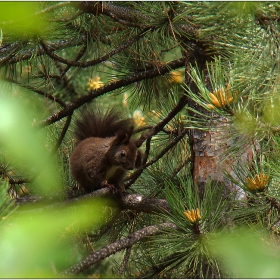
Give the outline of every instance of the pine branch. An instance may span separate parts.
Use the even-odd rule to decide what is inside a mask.
[[[80,8],[85,12],[94,14],[96,16],[101,13],[106,15],[110,17],[114,20],[119,22],[130,27],[146,28],[148,23],[151,19],[147,16],[137,10],[132,8],[124,7],[110,3],[111,2],[92,2],[86,1],[88,2],[81,2],[80,4]]]
[[[73,2],[71,1],[66,1],[62,2],[55,2],[57,3],[44,9],[36,13],[35,14],[35,15],[39,15],[47,13],[56,9],[59,8],[67,6],[73,5]]]
[[[174,262],[174,259],[177,259],[180,255],[182,253],[177,252],[168,256],[163,259],[160,260],[158,264],[156,264],[151,267],[141,275],[140,274],[139,279],[144,279],[152,277],[156,274],[158,274],[157,275],[167,267],[171,264],[170,263]]]
[[[75,6],[81,9],[84,13],[93,13],[95,16],[101,13],[109,16],[115,20],[127,25],[127,26],[145,28],[140,33],[123,44],[122,44],[117,48],[103,57],[95,60],[84,63],[80,63],[73,61],[71,62],[55,55],[53,52],[69,47],[81,45],[87,43],[87,35],[82,35],[79,41],[75,41],[71,38],[48,43],[46,48],[43,46],[39,46],[35,48],[21,51],[15,55],[13,51],[10,55],[2,57],[0,60],[0,64],[12,64],[32,58],[35,52],[37,57],[46,54],[46,53],[54,59],[70,66],[87,67],[94,65],[103,61],[110,57],[116,53],[119,52],[132,44],[143,36],[145,32],[153,27],[146,25],[151,19],[141,12],[135,9],[123,7],[106,2],[78,2]],[[194,27],[189,24],[184,24],[179,27],[188,33],[188,37],[192,37],[198,40],[199,38],[198,27]],[[71,2],[57,4],[37,13],[46,13],[54,9],[64,5],[71,5]],[[0,53],[7,53],[7,48],[9,47],[12,51],[13,43],[7,46],[0,47]],[[76,16],[82,13],[80,10]]]
[[[137,210],[137,211],[151,214],[160,213],[164,210],[165,211],[170,211],[167,200],[147,197],[140,194],[136,194],[122,193],[120,197],[112,194],[109,188],[102,188],[91,193],[79,197],[66,200],[61,202],[55,203],[42,207],[37,208],[32,210],[25,210],[28,211],[35,212],[40,212],[47,209],[59,208],[73,203],[78,202],[92,198],[103,197],[107,197],[112,196],[118,203],[120,208],[123,209]],[[40,202],[43,198],[38,196],[36,197],[32,196],[31,200],[35,206],[35,202]],[[16,199],[16,204],[19,205],[28,202],[28,198],[22,199]],[[24,209],[21,211],[25,211]]]
[[[74,60],[75,61],[70,61],[63,58],[55,54],[49,45],[45,44],[43,40],[41,38],[39,41],[48,56],[52,58],[54,60],[67,65],[70,66],[84,68],[90,67],[98,64],[105,61],[109,58],[120,52],[128,47],[143,37],[150,28],[148,28],[150,27],[146,28],[138,34],[131,38],[127,41],[125,43],[121,44],[113,50],[105,55],[96,59],[89,61],[85,62],[81,62]]]
[[[17,50],[18,52],[21,48],[22,47],[20,43],[16,44],[10,44],[9,47],[11,49],[7,50],[7,47],[4,47],[0,48],[0,53],[7,53],[9,54],[0,59],[0,66],[1,64],[3,65],[14,57],[16,56]]]
[[[0,47],[0,54],[5,53],[9,53],[13,48],[17,48],[18,44],[19,45],[21,44],[18,42],[14,42],[12,43],[6,44]],[[1,59],[0,61],[1,63]]]
[[[5,178],[9,179],[8,180],[9,185],[19,185],[29,183],[30,181],[26,179],[13,179],[8,173],[8,172],[0,170],[0,177],[1,175],[2,179]]]
[[[41,46],[39,46],[34,48],[30,49],[23,50],[19,52],[14,56],[11,58],[7,59],[8,56],[5,56],[0,59],[0,64],[4,64],[2,61],[5,61],[5,64],[14,64],[22,61],[31,59],[36,53],[36,57],[46,54],[44,48]],[[59,40],[54,42],[49,42],[48,45],[53,51],[55,51],[69,47],[82,45],[86,43],[87,37],[86,35],[83,35],[78,42],[73,40],[72,38],[63,40]],[[0,47],[0,52],[6,53],[6,50],[1,50],[6,47],[2,46],[4,47]]]
[[[89,199],[89,198],[104,197],[105,197],[111,194],[110,189],[108,188],[103,188],[92,192],[92,193],[81,196],[63,201],[57,202],[59,203],[54,203],[46,206],[37,208],[33,210],[26,210],[28,211],[35,212],[33,211],[39,212],[43,211],[47,209],[52,209],[57,207],[57,208],[65,206],[70,204],[73,203]],[[39,196],[37,197],[33,197],[32,200],[34,202],[41,202],[39,201],[45,198]],[[16,200],[16,204],[21,204],[21,200]],[[21,211],[25,211],[24,209]],[[36,204],[34,203],[33,203],[34,205]]]
[[[170,212],[170,209],[167,200],[147,197],[139,194],[132,194],[124,193],[121,198],[121,205],[123,209],[126,209],[135,210],[138,212],[142,212],[154,214],[154,213],[158,213],[162,212],[162,210],[169,212]]]
[[[35,88],[27,84],[24,84],[12,79],[6,78],[5,81],[12,83],[13,83],[22,87],[28,89],[45,97],[56,102],[62,106],[62,107],[66,107],[66,103],[58,98],[55,97],[48,93],[41,90]]]
[[[186,95],[183,95],[180,99],[175,107],[169,112],[165,118],[164,118],[159,122],[152,128],[148,131],[142,134],[140,138],[137,141],[137,146],[140,147],[145,140],[152,137],[154,135],[155,135],[164,128],[164,126],[180,112],[184,107],[187,103],[188,99]]]
[[[78,96],[80,95],[76,90],[71,81],[71,77],[69,77],[66,75],[64,75],[64,72],[65,70],[67,67],[63,69],[60,63],[55,61],[56,62],[54,62],[56,66],[60,72],[61,73],[60,76],[56,76],[52,77],[55,78],[57,83],[59,84],[62,83],[63,87],[67,89],[67,91],[68,95],[72,94],[74,96]],[[78,58],[80,53],[82,52],[80,52],[77,57]],[[71,111],[70,114],[71,115],[72,115]],[[48,76],[50,76],[49,74]]]
[[[85,44],[81,49],[79,53],[77,55],[74,61],[76,62],[82,58],[86,51],[87,47]],[[66,74],[71,67],[72,66],[68,65],[61,71],[59,78],[60,79]]]
[[[109,84],[92,91],[85,95],[77,99],[72,103],[68,104],[65,108],[42,121],[39,125],[44,126],[49,125],[56,122],[72,113],[76,109],[88,102],[104,94],[109,92],[131,84],[142,80],[152,78],[163,75],[167,73],[172,69],[178,68],[184,65],[185,61],[184,57],[179,59],[174,60],[166,64],[150,70],[140,72],[124,78],[118,81],[113,82]],[[158,126],[155,127],[158,128]]]
[[[177,226],[170,222],[166,222],[158,225],[149,226],[130,234],[125,238],[124,238],[106,246],[99,250],[91,254],[78,263],[74,265],[65,271],[60,275],[64,276],[77,274],[89,268],[94,264],[124,249],[132,247],[136,243],[143,239],[154,235],[159,233],[162,229],[166,228],[170,228],[177,229]]]
[[[126,189],[136,181],[143,171],[145,169],[156,162],[161,158],[171,149],[181,140],[182,140],[184,136],[188,133],[188,129],[184,129],[179,136],[172,140],[172,142],[168,145],[159,153],[158,153],[156,157],[155,157],[151,160],[148,163],[144,164],[139,168],[129,177],[129,181],[125,186]]]
[[[55,153],[58,148],[62,142],[65,136],[71,122],[72,116],[72,114],[68,116],[65,123],[62,131],[58,140],[57,141],[57,142],[54,148],[52,153]]]
[[[129,188],[140,176],[144,170],[146,168],[142,168],[143,165],[144,167],[146,163],[150,152],[150,147],[151,139],[153,138],[148,138],[146,142],[146,149],[144,155],[143,154],[143,159],[142,166],[135,171],[126,178],[125,177],[124,182],[129,180],[130,181],[126,184],[124,184],[125,189]]]
[[[127,248],[126,251],[125,256],[120,267],[118,271],[118,275],[121,275],[124,271],[129,260],[131,253],[131,247]]]

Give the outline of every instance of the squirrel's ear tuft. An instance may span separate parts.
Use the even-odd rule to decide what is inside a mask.
[[[127,132],[119,131],[116,135],[114,142],[115,145],[125,145],[129,143],[133,130],[133,127],[130,127],[132,128],[128,131]]]
[[[137,154],[135,162],[135,168],[139,168],[142,164],[143,155],[141,151],[139,150],[137,150]]]

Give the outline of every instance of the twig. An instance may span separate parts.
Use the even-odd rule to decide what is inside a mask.
[[[175,117],[175,115],[181,111],[187,103],[188,99],[185,95],[180,98],[180,99],[177,104],[168,114],[165,118],[161,120],[158,124],[153,127],[147,132],[143,133],[140,137],[136,142],[136,143],[139,148],[146,139],[150,139],[151,141],[151,137],[156,134],[160,131],[164,129],[164,127],[171,119]],[[147,164],[143,162],[143,165],[132,174],[129,179],[129,183],[125,184],[125,188],[127,188],[134,183],[141,174],[145,168],[157,161],[159,159],[170,149],[177,143],[176,138],[174,143],[172,141],[166,148],[167,150],[164,149],[158,156],[160,157],[156,157],[152,163],[148,165]],[[181,137],[177,140],[179,141],[184,137]],[[183,136],[188,132],[186,130]],[[146,154],[146,158],[148,156],[147,152]]]
[[[109,256],[114,254],[124,249],[129,248],[139,241],[149,236],[152,236],[159,233],[162,229],[167,228],[172,228],[176,229],[177,227],[175,224],[168,222],[157,225],[149,226],[130,234],[125,238],[124,238],[106,246],[99,250],[91,254],[78,263],[66,270],[62,274],[62,276],[72,275],[77,274],[84,270],[90,268],[94,264],[104,259]]]
[[[155,157],[151,160],[148,163],[144,164],[139,168],[130,176],[129,181],[125,186],[126,189],[132,184],[132,182],[133,184],[143,171],[143,170],[153,164],[157,161],[162,157],[172,148],[188,133],[188,129],[184,129],[179,136],[178,136],[168,145]]]
[[[148,27],[124,43],[120,45],[116,48],[107,54],[94,60],[88,61],[87,62],[69,61],[53,53],[51,49],[48,45],[44,43],[44,41],[40,39],[40,43],[48,56],[52,58],[53,60],[58,61],[69,66],[84,68],[90,67],[105,61],[109,58],[120,52],[137,41],[138,40],[143,37],[150,28]]]
[[[134,129],[133,134],[135,134],[139,133],[148,129],[150,129],[154,126],[150,125],[148,125]]]
[[[77,55],[74,61],[76,61],[76,62],[84,56],[82,55],[84,55],[87,48],[87,45],[84,45]],[[60,79],[64,76],[71,67],[72,66],[68,65],[61,71],[59,78]]]
[[[67,6],[73,4],[72,1],[67,1],[63,2],[59,2],[52,6],[46,8],[36,13],[35,14],[35,15],[39,15],[42,14],[47,13],[55,9]]]
[[[140,138],[137,141],[137,146],[140,147],[145,140],[156,134],[163,129],[165,125],[179,113],[184,107],[187,103],[188,99],[186,95],[183,95],[180,99],[175,107],[169,112],[165,118],[164,118],[152,128],[148,131],[142,134]],[[182,62],[184,62],[184,59],[182,59]]]
[[[13,45],[11,49],[14,48],[8,55],[0,59],[0,65],[5,63],[11,59],[12,58],[16,56],[16,52],[21,48],[21,44],[18,44],[14,46]]]
[[[143,13],[138,11],[138,10],[117,5],[115,5],[109,2],[90,2],[86,1],[88,2],[81,2],[80,8],[84,10],[83,11],[94,14],[95,16],[102,13],[110,17],[115,21],[120,22],[120,23],[131,27],[146,28],[151,19],[150,17],[143,15]]]
[[[185,167],[188,161],[186,160],[185,160],[177,166],[172,173],[171,177],[175,176],[179,171]]]
[[[140,176],[144,170],[144,168],[140,168],[137,170],[127,178],[124,179],[124,182],[129,180],[129,182],[128,184],[124,184],[125,189],[126,189],[134,183]],[[149,154],[150,150],[150,146],[151,140],[153,138],[148,138],[146,142],[146,149],[144,154],[143,161],[142,165],[145,165],[147,161]]]
[[[76,90],[71,81],[71,77],[67,77],[69,76],[63,74],[63,73],[64,71],[64,70],[59,62],[55,61],[54,62],[54,63],[60,72],[60,73],[64,75],[62,77],[58,76],[54,77],[55,78],[57,83],[63,83],[64,88],[66,88],[69,96],[71,95],[75,96],[79,96],[79,94]]]
[[[62,106],[62,107],[66,107],[66,103],[58,98],[55,97],[48,93],[41,90],[35,88],[30,85],[21,83],[17,81],[12,79],[6,78],[5,80],[8,82],[16,84],[24,88],[28,89],[41,95],[47,98],[56,102]]]
[[[118,275],[121,275],[123,272],[127,264],[131,254],[131,247],[128,247],[126,250],[126,252],[124,258],[120,267],[118,271]]]
[[[0,47],[0,54],[9,52],[10,50],[18,46],[19,45],[21,44],[18,42],[14,42],[12,43],[6,44]]]
[[[22,179],[13,179],[5,169],[1,165],[0,175],[2,178],[6,178],[8,179],[8,183],[11,185],[16,185],[16,184],[18,185],[28,183],[30,182],[30,180],[21,178]]]
[[[180,257],[183,253],[179,252],[176,252],[172,254],[158,261],[160,262],[156,264],[149,268],[148,269],[147,271],[138,276],[140,280],[141,279],[151,278],[156,274],[158,274],[166,268],[170,263],[174,263],[174,259],[176,259]]]
[[[8,60],[7,61],[5,60],[7,64],[13,64],[22,61],[27,60],[33,57],[35,53],[37,58],[38,56],[46,54],[43,48],[44,47],[38,46],[34,47],[36,48],[24,50],[18,53],[15,57]],[[79,42],[73,40],[73,38],[52,42],[48,44],[50,48],[54,51],[55,50],[57,50],[72,46],[77,46],[81,45],[85,43],[87,38],[85,34],[84,36],[81,37]],[[2,58],[5,59],[5,58],[6,57]],[[1,59],[0,62],[1,64]]]
[[[143,164],[146,164],[150,151],[150,146],[152,138],[148,138],[150,139],[147,139],[146,144],[145,154],[143,160]]]
[[[57,141],[57,142],[52,152],[53,154],[56,151],[62,142],[68,129],[71,122],[72,116],[72,114],[68,116],[65,123],[62,131],[58,140]]]
[[[82,14],[84,13],[82,11],[78,11],[77,13],[67,18],[53,19],[48,19],[48,22],[66,22],[71,21],[75,19]]]

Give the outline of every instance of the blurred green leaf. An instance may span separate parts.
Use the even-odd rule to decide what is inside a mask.
[[[240,229],[232,233],[220,233],[216,237],[213,243],[214,253],[221,261],[224,265],[226,271],[229,271],[231,276],[235,278],[280,278],[280,269],[279,265],[280,259],[279,251],[273,243],[274,241],[267,235],[260,232],[253,231],[252,229]]]
[[[34,34],[38,35],[44,33],[46,26],[46,22],[44,22],[42,14],[36,14],[38,7],[38,2],[34,2],[0,2],[0,26],[3,32],[4,36],[10,32],[16,36],[21,37],[25,37],[29,35],[34,35]]]
[[[36,185],[36,191],[43,193],[58,191],[62,188],[62,182],[57,170],[58,170],[56,163],[51,157],[49,151],[45,148],[47,136],[45,131],[41,130],[39,131],[32,127],[32,122],[36,119],[40,119],[40,116],[36,115],[34,111],[30,107],[32,106],[25,106],[21,96],[13,97],[13,88],[2,82],[0,82],[0,95],[1,99],[0,106],[0,136],[0,149],[2,149],[10,160],[20,166],[20,167],[26,174],[31,172],[35,175],[34,185]],[[41,106],[43,112],[42,105],[38,102],[37,106]]]
[[[4,221],[0,230],[0,248],[1,252],[0,259],[0,273],[1,277],[24,278],[29,278],[34,277],[38,278],[45,277],[55,277],[55,274],[65,269],[74,262],[77,261],[77,257],[73,255],[73,249],[74,239],[81,236],[86,230],[91,230],[102,224],[110,217],[113,204],[107,199],[96,198],[87,200],[66,206],[41,212],[37,210],[16,213],[11,217]]]

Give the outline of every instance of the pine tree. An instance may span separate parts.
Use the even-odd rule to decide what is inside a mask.
[[[1,275],[17,277],[47,277],[74,276],[97,278],[199,278],[258,277],[257,271],[241,267],[237,272],[230,266],[224,266],[224,260],[232,261],[229,251],[241,240],[235,236],[232,242],[222,238],[235,231],[238,236],[240,226],[247,226],[268,244],[278,247],[280,201],[279,194],[279,148],[280,106],[279,85],[279,20],[280,5],[275,2],[62,2],[0,3],[1,32],[0,45],[1,96],[4,101],[0,111],[1,123],[0,170],[3,188],[11,198],[1,197],[2,229],[10,222],[30,230],[24,242],[34,242],[39,249],[50,246],[52,251],[43,251],[42,256],[36,260],[34,249],[32,258],[23,248],[20,256],[27,256],[22,268],[14,263],[18,259],[12,258],[10,263],[18,267],[16,274],[10,274],[0,265]],[[77,192],[77,184],[70,175],[69,160],[74,146],[73,125],[80,111],[96,102],[103,108],[114,106],[119,108],[136,121],[136,136],[145,155],[142,166],[128,174],[124,182],[125,190],[121,197],[115,197],[107,187],[86,195]],[[49,238],[46,225],[28,224],[29,219],[48,222],[55,237],[59,230],[59,240]],[[279,277],[280,269],[276,269],[261,277]],[[4,235],[16,250],[22,250],[9,237]],[[92,222],[80,213],[97,218]],[[30,114],[21,124],[21,114]],[[10,198],[17,205],[16,209],[11,209]],[[33,154],[44,155],[37,167],[38,157]],[[51,217],[39,214],[51,210]],[[17,124],[10,122],[14,113]],[[22,136],[27,130],[31,137]],[[60,258],[52,257],[62,251]],[[40,142],[45,149],[35,146]],[[67,206],[72,212],[62,211]],[[23,232],[15,227],[12,232]],[[5,109],[16,100],[17,104]],[[28,275],[29,264],[33,271]]]

